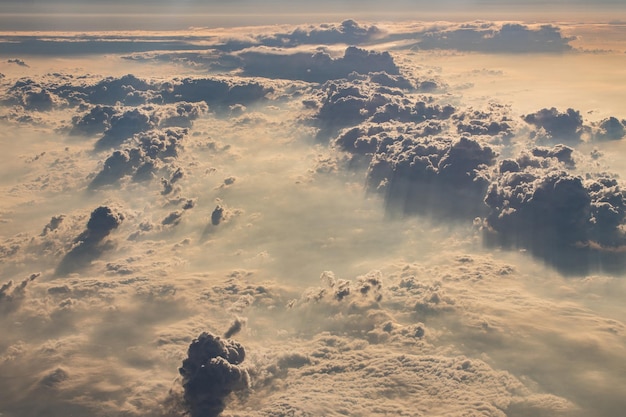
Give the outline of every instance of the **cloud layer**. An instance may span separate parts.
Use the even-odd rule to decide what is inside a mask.
[[[119,416],[440,415],[612,417],[623,411],[626,332],[622,318],[626,205],[620,160],[626,123],[616,104],[590,98],[594,108],[563,104],[567,97],[546,97],[529,81],[518,94],[502,94],[498,83],[526,80],[520,70],[530,60],[543,71],[542,79],[570,89],[549,66],[564,57],[590,64],[600,56],[572,50],[573,37],[561,27],[499,22],[367,23],[346,20],[328,24],[219,30],[191,29],[184,33],[6,34],[0,40],[9,61],[0,83],[0,142],[3,146],[0,252],[0,374],[0,414],[8,416],[70,415]],[[612,54],[617,70],[625,58]],[[526,90],[539,98],[525,101]]]

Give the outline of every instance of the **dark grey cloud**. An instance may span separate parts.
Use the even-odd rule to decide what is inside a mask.
[[[566,52],[573,49],[569,42],[575,38],[564,37],[558,27],[550,25],[543,25],[536,28],[514,23],[505,23],[500,26],[486,22],[484,23],[468,23],[450,27],[429,29],[419,35],[420,39],[414,46],[420,49],[453,49],[463,51],[477,51],[491,53],[543,53]]]
[[[560,162],[567,168],[575,168],[576,163],[573,157],[574,149],[570,147],[560,144],[558,144],[551,148],[545,147],[535,147],[530,150],[531,154],[538,158],[533,161],[524,157],[518,158],[519,163],[523,166],[545,166],[550,163],[545,160],[552,157],[553,158]]]
[[[393,102],[396,98],[386,94],[382,94],[366,82],[357,79],[350,81],[346,80],[330,81],[324,84],[319,91],[319,97],[317,101],[309,100],[302,103],[307,107],[318,109],[311,122],[320,128],[317,137],[322,141],[326,141],[342,128],[359,125],[377,112],[379,108]]]
[[[569,108],[565,112],[561,112],[553,107],[549,109],[545,108],[534,113],[523,116],[523,120],[528,123],[543,131],[535,134],[536,138],[540,140],[555,141],[561,141],[574,144],[580,141],[583,130],[583,119],[579,111]]]
[[[153,130],[143,131],[133,137],[125,148],[115,151],[104,161],[102,169],[95,175],[89,184],[89,188],[94,189],[116,183],[121,179],[129,175],[135,182],[148,181],[156,177],[156,173],[162,168],[170,167],[173,172],[171,180],[162,180],[164,187],[165,195],[170,193],[173,189],[172,184],[182,176],[182,171],[175,167],[171,167],[171,161],[176,159],[183,140],[188,133],[188,129],[174,128],[169,128],[161,130]]]
[[[493,136],[497,136],[503,139],[509,139],[515,134],[515,122],[510,114],[510,110],[505,106],[493,103],[491,103],[484,109],[469,109],[454,115],[457,131],[462,134]]]
[[[170,127],[178,127],[191,128],[194,120],[207,113],[209,109],[205,102],[192,103],[186,102],[178,102],[175,105],[156,110],[155,113],[156,122],[161,128]]]
[[[113,184],[125,176],[130,175],[139,165],[145,156],[139,149],[125,149],[121,150],[115,151],[104,161],[102,170],[98,172],[89,185],[90,188],[94,189],[106,185]]]
[[[399,74],[399,69],[388,52],[372,52],[352,46],[346,49],[343,57],[333,58],[328,54],[321,51],[313,54],[301,52],[293,53],[287,53],[283,51],[244,51],[239,54],[242,60],[243,70],[246,75],[270,78],[278,78],[321,83],[334,79],[346,78],[350,74],[354,72],[362,74],[367,74],[371,72],[385,72],[389,74]]]
[[[165,226],[175,226],[179,224],[181,220],[183,215],[183,211],[181,210],[176,210],[178,211],[170,212],[161,222],[161,224]]]
[[[617,180],[607,175],[590,175],[584,179],[569,173],[565,170],[569,160],[570,150],[562,147],[551,150],[536,149],[532,152],[533,158],[523,155],[517,160],[503,160],[500,165],[500,174],[490,186],[484,200],[491,210],[486,219],[486,243],[495,243],[509,247],[526,249],[533,255],[565,273],[585,274],[597,270],[617,271],[625,266],[622,253],[626,247],[626,237],[622,229],[626,213],[626,203],[625,194]]]
[[[446,120],[455,112],[455,108],[451,105],[428,104],[424,101],[418,101],[414,103],[403,101],[405,102],[400,103],[396,102],[388,103],[383,106],[378,108],[372,117],[368,120],[373,123],[382,123],[392,121],[411,123],[420,123],[429,120]]]
[[[120,115],[113,115],[110,120],[110,127],[106,129],[102,137],[96,142],[95,146],[96,150],[102,150],[118,146],[126,140],[131,138],[134,134],[142,132],[150,129],[154,126],[149,113],[145,110],[136,108],[126,111]]]
[[[241,331],[246,323],[246,320],[241,318],[236,318],[225,333],[224,334],[224,338],[229,339]]]
[[[20,66],[28,68],[29,66],[24,60],[17,58],[12,58],[14,59],[9,59],[8,58],[7,63],[12,63],[17,65]]]
[[[103,133],[107,130],[111,128],[111,118],[119,112],[114,107],[97,105],[90,109],[86,114],[74,116],[72,119],[72,127],[70,131],[70,135],[94,135],[99,133]]]
[[[485,208],[482,199],[488,185],[488,175],[487,168],[495,164],[496,153],[489,147],[467,137],[456,139],[444,137],[432,137],[418,138],[400,135],[396,137],[386,136],[381,142],[368,170],[367,179],[369,190],[384,193],[389,210],[405,213],[416,213],[454,218],[472,218],[482,213]],[[465,203],[459,205],[459,200]]]
[[[121,224],[124,219],[123,215],[114,211],[110,208],[106,206],[101,206],[92,211],[85,230],[77,237],[73,241],[72,247],[65,255],[56,269],[56,275],[65,275],[85,267],[100,256],[102,252],[111,248],[112,243],[104,239]]]
[[[378,39],[384,36],[384,32],[376,26],[364,24],[348,19],[338,24],[331,23],[316,25],[300,26],[290,32],[256,36],[255,40],[258,44],[273,47],[293,47],[301,45],[331,45],[340,43],[351,45],[358,45]],[[228,47],[235,47],[236,43],[232,42],[224,45]]]
[[[50,91],[43,85],[28,78],[24,78],[14,83],[7,91],[5,96],[2,100],[4,104],[22,106],[25,110],[34,111],[47,111],[52,110],[55,106],[59,104],[60,99],[55,93]]]
[[[183,360],[182,365],[179,369],[182,380],[182,384],[184,391],[184,400],[191,417],[211,417],[218,416],[226,407],[226,401],[231,392],[246,390],[250,384],[250,379],[247,370],[241,365],[245,358],[245,348],[236,341],[222,339],[209,333],[203,333],[193,340],[188,349],[187,358]]]
[[[50,232],[57,230],[65,218],[65,215],[60,214],[62,215],[54,216],[53,216],[50,221],[44,228],[41,234],[41,236],[45,236],[46,235]]]
[[[65,370],[61,368],[57,368],[52,371],[44,375],[39,382],[41,386],[50,387],[54,387],[66,380],[70,377],[69,373]]]
[[[302,102],[305,107],[316,111],[310,122],[319,129],[317,137],[320,141],[325,142],[340,132],[341,129],[367,124],[365,130],[378,129],[387,130],[422,131],[422,136],[439,133],[444,129],[441,122],[451,117],[456,110],[451,104],[439,104],[433,95],[420,95],[416,97],[415,93],[428,91],[432,88],[445,92],[445,86],[436,82],[417,79],[409,79],[402,75],[382,71],[365,74],[351,73],[347,79],[329,81],[321,85],[314,96]],[[394,127],[382,125],[390,121],[399,124]],[[428,122],[418,126],[421,122]]]
[[[241,66],[242,61],[233,53],[255,47],[264,47],[286,49],[293,48],[304,45],[333,45],[337,44],[356,45],[361,45],[385,38],[385,32],[377,26],[364,24],[349,19],[339,23],[325,23],[317,25],[310,25],[298,26],[291,31],[266,34],[260,34],[252,33],[244,37],[227,35],[224,39],[213,39],[213,44],[206,45],[207,38],[197,36],[171,37],[170,41],[174,47],[176,42],[187,47],[183,48],[172,48],[170,52],[159,52],[167,49],[168,44],[161,37],[150,37],[154,42],[155,47],[150,54],[139,41],[134,54],[124,57],[127,59],[140,61],[151,60],[184,63],[193,66],[202,66],[213,71],[226,70],[231,70]],[[13,37],[14,42],[20,42]],[[100,41],[106,41],[106,37]]]
[[[114,146],[141,130],[147,129],[149,124],[158,124],[162,127],[175,126],[187,127],[198,117],[208,111],[207,104],[215,111],[229,112],[231,106],[239,104],[246,105],[266,98],[273,90],[272,86],[265,86],[256,81],[240,79],[198,78],[173,79],[165,82],[150,82],[130,74],[120,77],[109,77],[95,81],[90,78],[86,79],[62,74],[49,74],[46,79],[36,82],[28,78],[19,79],[9,88],[1,99],[3,104],[22,108],[29,111],[47,111],[60,108],[77,107],[82,110],[91,108],[88,113],[75,116],[72,120],[72,127],[69,133],[90,135],[104,131],[104,135],[98,143],[101,148]],[[173,104],[173,107],[157,108],[166,104]]]
[[[247,104],[264,99],[272,91],[272,87],[266,87],[256,81],[237,81],[208,78],[185,78],[180,80],[175,80],[164,84],[159,92],[160,97],[164,103],[174,103],[182,101],[191,102],[198,102],[203,101],[209,105],[229,110],[229,106],[237,104]]]
[[[224,209],[221,205],[217,205],[215,209],[213,211],[211,215],[211,224],[214,226],[218,226],[224,218]]]
[[[599,122],[598,126],[598,130],[595,137],[600,140],[619,140],[626,136],[626,120],[620,120],[615,117],[609,117]]]

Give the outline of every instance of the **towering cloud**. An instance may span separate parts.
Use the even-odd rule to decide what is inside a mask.
[[[488,185],[487,168],[495,163],[496,154],[491,148],[465,136],[458,139],[442,137],[413,137],[401,135],[395,138],[389,137],[379,147],[370,165],[368,173],[368,186],[371,190],[382,191],[390,209],[408,213],[418,213],[457,218],[472,218],[484,212],[482,198]],[[457,201],[464,201],[461,206]]]
[[[106,206],[101,206],[92,211],[86,229],[79,236],[74,239],[72,248],[70,250],[61,261],[56,270],[56,275],[64,275],[75,271],[88,265],[95,259],[105,250],[110,248],[110,244],[105,241],[106,237],[121,224],[124,218],[122,214],[114,212],[112,209]]]
[[[579,111],[569,108],[565,112],[561,112],[553,107],[549,109],[545,108],[528,115],[522,117],[525,122],[543,130],[547,140],[564,141],[567,143],[576,143],[580,141],[583,130],[583,119]],[[539,134],[539,138],[544,135]]]
[[[209,333],[202,333],[190,345],[188,349],[188,357],[184,360],[179,370],[182,380],[185,402],[188,407],[191,417],[216,417],[226,408],[226,400],[231,392],[245,390],[250,384],[248,372],[241,364],[245,358],[245,351],[242,345],[235,341],[222,339]]]
[[[500,163],[500,175],[489,187],[485,200],[491,211],[486,218],[487,239],[494,239],[505,246],[526,248],[533,254],[567,273],[584,274],[597,269],[621,269],[624,265],[621,254],[626,244],[626,236],[622,230],[626,212],[626,201],[621,187],[615,179],[604,175],[590,176],[587,180],[569,173],[563,169],[569,158],[558,160],[564,154],[561,150],[541,150],[533,152],[533,157],[521,156],[517,161],[505,160]]]

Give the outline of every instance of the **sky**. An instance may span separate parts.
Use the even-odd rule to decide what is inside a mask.
[[[252,0],[191,0],[175,2],[161,0],[101,1],[97,0],[83,1],[62,0],[46,1],[32,1],[2,0],[0,4],[3,10],[0,20],[3,30],[94,30],[121,29],[128,30],[183,29],[190,26],[231,27],[266,24],[285,24],[322,23],[330,21],[358,18],[372,20],[444,20],[462,21],[480,19],[542,21],[564,20],[577,21],[612,21],[625,11],[622,0],[600,0],[592,2],[580,0],[444,0],[436,2],[419,0],[388,0],[383,8],[374,0],[358,1],[345,0],[340,2],[323,0],[314,3],[275,0],[263,2]]]
[[[93,8],[49,2],[2,3],[0,42],[0,334],[0,417],[58,416],[171,417],[359,416],[616,417],[626,407],[626,257],[626,102],[626,14],[616,1],[610,15],[588,13],[584,2],[553,2],[549,13],[537,2],[511,2],[512,10],[493,6],[493,2],[444,2],[453,15],[425,7],[414,15],[382,13],[372,1],[372,11],[324,8],[313,14],[299,14],[276,1],[246,15],[239,8],[257,2],[216,2],[206,9],[187,3],[194,15],[169,10],[164,1],[155,15],[141,15],[148,2]]]

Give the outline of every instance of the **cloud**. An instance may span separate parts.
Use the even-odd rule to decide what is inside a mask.
[[[322,83],[329,80],[345,78],[353,72],[364,74],[372,72],[385,72],[389,74],[399,74],[399,69],[388,52],[380,52],[368,51],[352,46],[345,50],[343,57],[333,58],[328,54],[321,51],[313,54],[304,52],[292,53],[286,53],[282,51],[265,50],[245,51],[238,54],[243,62],[243,70],[246,75],[295,80]]]
[[[246,319],[238,318],[236,318],[225,333],[224,334],[224,338],[229,339],[233,336],[240,332],[246,323]]]
[[[134,134],[149,130],[153,125],[149,114],[145,111],[136,108],[127,111],[120,115],[115,115],[111,117],[110,126],[104,133],[102,137],[95,143],[96,150],[102,150],[117,146],[126,140],[131,138]]]
[[[250,384],[250,379],[247,370],[240,365],[245,360],[245,351],[242,345],[234,341],[222,339],[209,333],[203,333],[189,345],[187,358],[183,362],[179,370],[182,380],[185,402],[192,417],[207,417],[218,416],[226,407],[226,400],[231,392],[245,390]]]
[[[218,226],[224,218],[224,209],[221,205],[217,205],[216,207],[211,214],[211,224],[214,226]]]
[[[155,113],[154,117],[158,120],[157,123],[160,127],[181,127],[188,128],[192,127],[192,122],[201,116],[207,113],[209,109],[205,102],[196,103],[180,102],[174,105],[158,109]]]
[[[198,102],[203,101],[210,105],[220,108],[228,108],[233,105],[238,104],[247,104],[264,99],[272,91],[272,87],[266,87],[256,81],[241,80],[237,82],[233,82],[228,80],[207,78],[186,78],[165,83],[159,93],[164,103],[174,103],[182,101],[191,102]]]
[[[57,230],[65,218],[65,215],[60,214],[62,215],[54,216],[50,219],[50,221],[44,228],[41,234],[41,236],[45,236],[46,235],[50,232]]]
[[[15,59],[9,59],[8,58],[7,63],[12,63],[22,67],[27,67],[28,69],[29,65],[23,60],[18,58],[13,58]]]
[[[56,269],[56,275],[65,275],[88,266],[91,262],[100,256],[102,252],[111,248],[111,243],[104,239],[124,221],[124,215],[115,212],[110,208],[106,206],[100,206],[92,211],[86,229],[78,236],[74,239],[72,248],[67,252]]]
[[[180,223],[183,213],[183,211],[176,211],[169,213],[161,222],[162,225],[167,226],[174,226]]]
[[[612,116],[599,122],[598,127],[598,131],[595,136],[598,140],[619,140],[626,136],[626,120],[621,121],[615,117]]]
[[[3,100],[5,104],[21,106],[26,110],[33,110],[41,112],[50,111],[56,106],[62,105],[63,101],[53,92],[48,91],[45,87],[30,79],[26,78],[18,81],[11,87],[7,90],[7,97]]]
[[[505,106],[489,102],[489,106],[485,109],[469,109],[454,115],[457,131],[461,134],[468,134],[474,136],[481,135],[486,136],[499,137],[503,139],[510,139],[516,134],[516,123],[512,118],[510,109]]]
[[[570,108],[563,112],[559,112],[555,107],[549,109],[544,108],[534,113],[523,116],[523,120],[527,123],[543,130],[536,135],[539,140],[544,139],[550,141],[563,141],[566,143],[576,143],[580,141],[583,130],[583,119],[579,111]],[[545,135],[541,134],[545,131]]]
[[[416,48],[429,50],[434,49],[453,49],[463,51],[477,51],[489,53],[546,53],[567,52],[573,49],[569,43],[575,38],[564,37],[558,27],[550,25],[543,25],[536,27],[515,23],[505,23],[501,25],[480,22],[478,23],[467,23],[449,27],[428,29],[419,34],[420,40],[415,44]]]
[[[500,176],[491,184],[485,200],[491,211],[486,218],[487,240],[494,239],[505,246],[528,249],[532,254],[566,273],[585,274],[595,270],[620,270],[625,266],[620,259],[626,239],[621,227],[626,217],[626,202],[620,185],[615,179],[605,175],[590,176],[586,179],[568,173],[564,168],[571,160],[571,149],[561,147],[550,150],[543,148],[533,150],[533,158],[529,160],[527,156],[521,156],[518,161],[506,160],[500,163]]]
[[[273,47],[293,47],[301,45],[328,45],[339,44],[358,45],[370,42],[384,37],[384,31],[375,25],[362,24],[351,19],[348,19],[338,24],[334,23],[327,23],[319,25],[298,26],[293,31],[284,33],[275,33],[257,36],[255,39],[258,44]],[[231,45],[228,42],[226,46]]]
[[[115,183],[128,175],[136,182],[148,181],[154,178],[157,171],[164,166],[168,166],[168,162],[176,158],[183,140],[188,133],[188,129],[176,128],[167,128],[162,130],[153,130],[141,131],[127,142],[127,147],[115,151],[104,161],[102,169],[98,172],[89,184],[89,188],[94,189]],[[164,195],[169,194],[172,190],[172,184],[182,177],[182,172],[179,168],[171,167],[172,172],[172,178],[164,183],[164,191],[168,191]]]
[[[216,38],[207,36],[199,65],[123,60],[118,55],[56,60],[33,57],[26,81],[17,65],[9,66],[0,86],[4,115],[23,117],[21,126],[12,125],[13,116],[3,119],[4,166],[0,167],[0,187],[7,197],[0,202],[0,267],[4,282],[0,294],[0,362],[0,412],[9,415],[179,416],[232,415],[367,415],[616,416],[623,407],[624,326],[619,319],[626,286],[621,281],[625,214],[623,186],[617,175],[596,172],[612,162],[619,142],[584,143],[606,135],[617,138],[623,117],[582,124],[580,140],[554,145],[545,127],[525,122],[514,108],[521,101],[519,92],[504,96],[499,89],[504,78],[524,93],[523,108],[541,109],[545,97],[568,109],[566,97],[537,94],[531,81],[519,88],[518,75],[529,57],[471,55],[407,50],[425,24],[370,26],[348,21],[338,24],[235,30],[245,50],[288,56],[317,48],[289,46],[322,39],[339,42],[316,50],[341,60],[345,41],[365,42],[365,50],[389,51],[399,72],[354,73],[321,83],[243,77],[235,54],[215,46]],[[151,39],[159,49],[177,34],[119,34],[119,44]],[[28,93],[49,93],[49,107],[24,107]],[[555,78],[543,60],[535,60],[539,85]],[[232,63],[232,67],[209,77],[204,62]],[[94,151],[94,143],[117,128],[123,134]],[[461,90],[453,85],[469,73],[477,86]],[[133,132],[133,110],[150,120]],[[606,116],[609,104],[598,100],[596,112]],[[36,266],[45,279],[25,280]],[[459,29],[459,24],[437,23],[440,31]],[[471,72],[475,66],[493,68],[491,75]],[[473,23],[467,26],[487,30],[501,25]],[[584,279],[563,279],[562,274],[585,273]],[[580,96],[591,102],[597,97],[582,88]],[[209,316],[212,334],[191,338],[206,329]],[[585,159],[592,145],[597,149],[594,161]],[[525,249],[532,257],[503,249]],[[115,36],[103,37],[101,42],[115,43]],[[285,45],[258,47],[275,40]],[[179,53],[191,62],[195,53]],[[242,345],[227,339],[236,335]]]
[[[447,106],[443,109],[436,106],[432,106],[420,101],[413,103],[403,100],[406,92],[405,88],[413,89],[415,84],[401,76],[392,75],[385,72],[375,72],[367,75],[352,74],[345,80],[339,80],[329,81],[320,86],[316,100],[308,100],[302,101],[305,107],[317,110],[312,118],[311,123],[320,128],[316,136],[320,141],[325,142],[343,128],[356,126],[368,120],[374,123],[381,123],[393,120],[401,122],[417,122],[438,117],[447,118],[455,109]],[[431,114],[434,110],[438,115]],[[389,89],[389,84],[395,86]],[[446,114],[439,114],[440,111]]]
[[[118,113],[114,107],[106,106],[96,105],[86,114],[74,116],[72,119],[72,127],[69,134],[76,135],[92,135],[105,132],[111,128],[111,118]]]
[[[415,137],[401,135],[382,140],[367,172],[368,189],[384,194],[389,211],[393,212],[398,210],[403,213],[416,213],[454,218],[473,218],[484,211],[482,199],[488,184],[488,172],[486,168],[495,164],[496,153],[489,147],[467,137],[456,139],[441,137]],[[465,201],[462,206],[458,206],[458,201]]]
[[[26,295],[26,287],[33,281],[41,275],[39,272],[35,274],[31,274],[28,278],[23,280],[19,285],[13,287],[13,281],[9,281],[1,286],[0,287],[0,310],[4,314],[10,313],[19,307]]]

